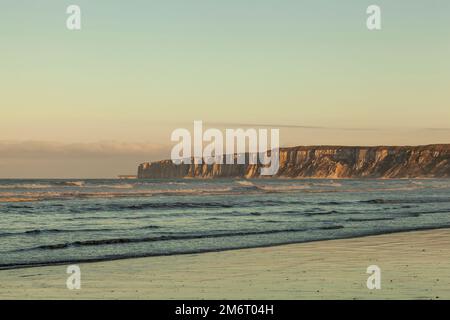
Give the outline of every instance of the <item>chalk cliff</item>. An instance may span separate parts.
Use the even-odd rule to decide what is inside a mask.
[[[440,145],[414,146],[389,146],[367,147],[332,146],[303,146],[280,149],[280,168],[275,177],[308,178],[450,178],[450,144]],[[138,169],[138,179],[153,178],[157,179],[168,178],[260,178],[260,165],[216,164],[212,165],[200,164],[186,164],[174,165],[170,159],[156,162],[141,164]]]

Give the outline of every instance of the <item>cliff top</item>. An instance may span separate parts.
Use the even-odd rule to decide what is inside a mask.
[[[309,150],[313,149],[318,150],[341,149],[417,149],[419,150],[430,149],[438,151],[446,150],[450,150],[450,144],[428,144],[430,145],[404,146],[390,146],[386,145],[370,146],[354,146],[332,145],[317,145],[303,146],[285,147],[279,149],[281,150]]]

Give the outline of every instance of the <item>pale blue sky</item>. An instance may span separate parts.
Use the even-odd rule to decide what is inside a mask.
[[[353,0],[342,1],[240,0],[164,0],[153,1],[81,0],[66,1],[56,0],[2,0],[0,15],[1,94],[0,141],[20,144],[14,157],[0,159],[0,177],[17,174],[24,163],[32,163],[29,157],[19,152],[24,142],[32,140],[46,146],[50,144],[97,144],[101,141],[116,141],[126,151],[137,143],[147,146],[141,157],[133,156],[121,165],[114,159],[114,165],[102,171],[102,176],[135,169],[133,163],[165,156],[160,151],[170,144],[170,131],[181,126],[188,126],[195,120],[216,123],[270,124],[275,126],[302,125],[320,127],[316,129],[282,129],[281,140],[284,145],[319,144],[416,144],[449,142],[450,112],[448,87],[450,80],[450,2],[446,0],[422,1],[415,0],[377,1]],[[80,5],[82,12],[82,30],[74,32],[65,29],[66,7],[70,4]],[[366,7],[375,3],[382,8],[382,31],[371,32],[366,29]],[[35,175],[60,175],[40,164]],[[75,170],[75,175],[89,175],[85,163]]]

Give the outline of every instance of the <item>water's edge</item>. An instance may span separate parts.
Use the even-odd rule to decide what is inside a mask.
[[[289,241],[284,243],[280,243],[265,245],[260,245],[235,247],[215,249],[195,250],[177,253],[169,253],[133,255],[125,255],[110,257],[87,259],[70,260],[44,263],[40,263],[0,265],[0,271],[20,269],[45,267],[58,266],[70,264],[108,262],[112,261],[158,257],[171,256],[180,256],[196,254],[211,253],[242,250],[262,248],[270,248],[298,244],[303,244],[317,242],[326,242],[336,240],[344,240],[387,235],[401,233],[411,233],[446,229],[450,229],[450,224],[445,226],[422,228],[400,229],[381,232],[375,232],[367,234],[344,236],[326,239],[319,239],[300,241]]]

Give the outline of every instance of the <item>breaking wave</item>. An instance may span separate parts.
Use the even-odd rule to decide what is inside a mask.
[[[41,245],[36,247],[25,249],[20,249],[20,251],[39,250],[52,250],[63,249],[71,247],[108,245],[119,244],[165,241],[178,240],[189,240],[209,238],[235,237],[238,236],[261,235],[270,234],[283,233],[304,232],[309,230],[305,228],[293,228],[289,229],[256,231],[234,232],[198,234],[178,235],[164,235],[151,237],[135,238],[117,238],[93,240],[79,241],[70,242],[47,245]],[[318,230],[326,230],[341,229],[345,227],[341,225],[333,225],[327,226],[316,228]]]

